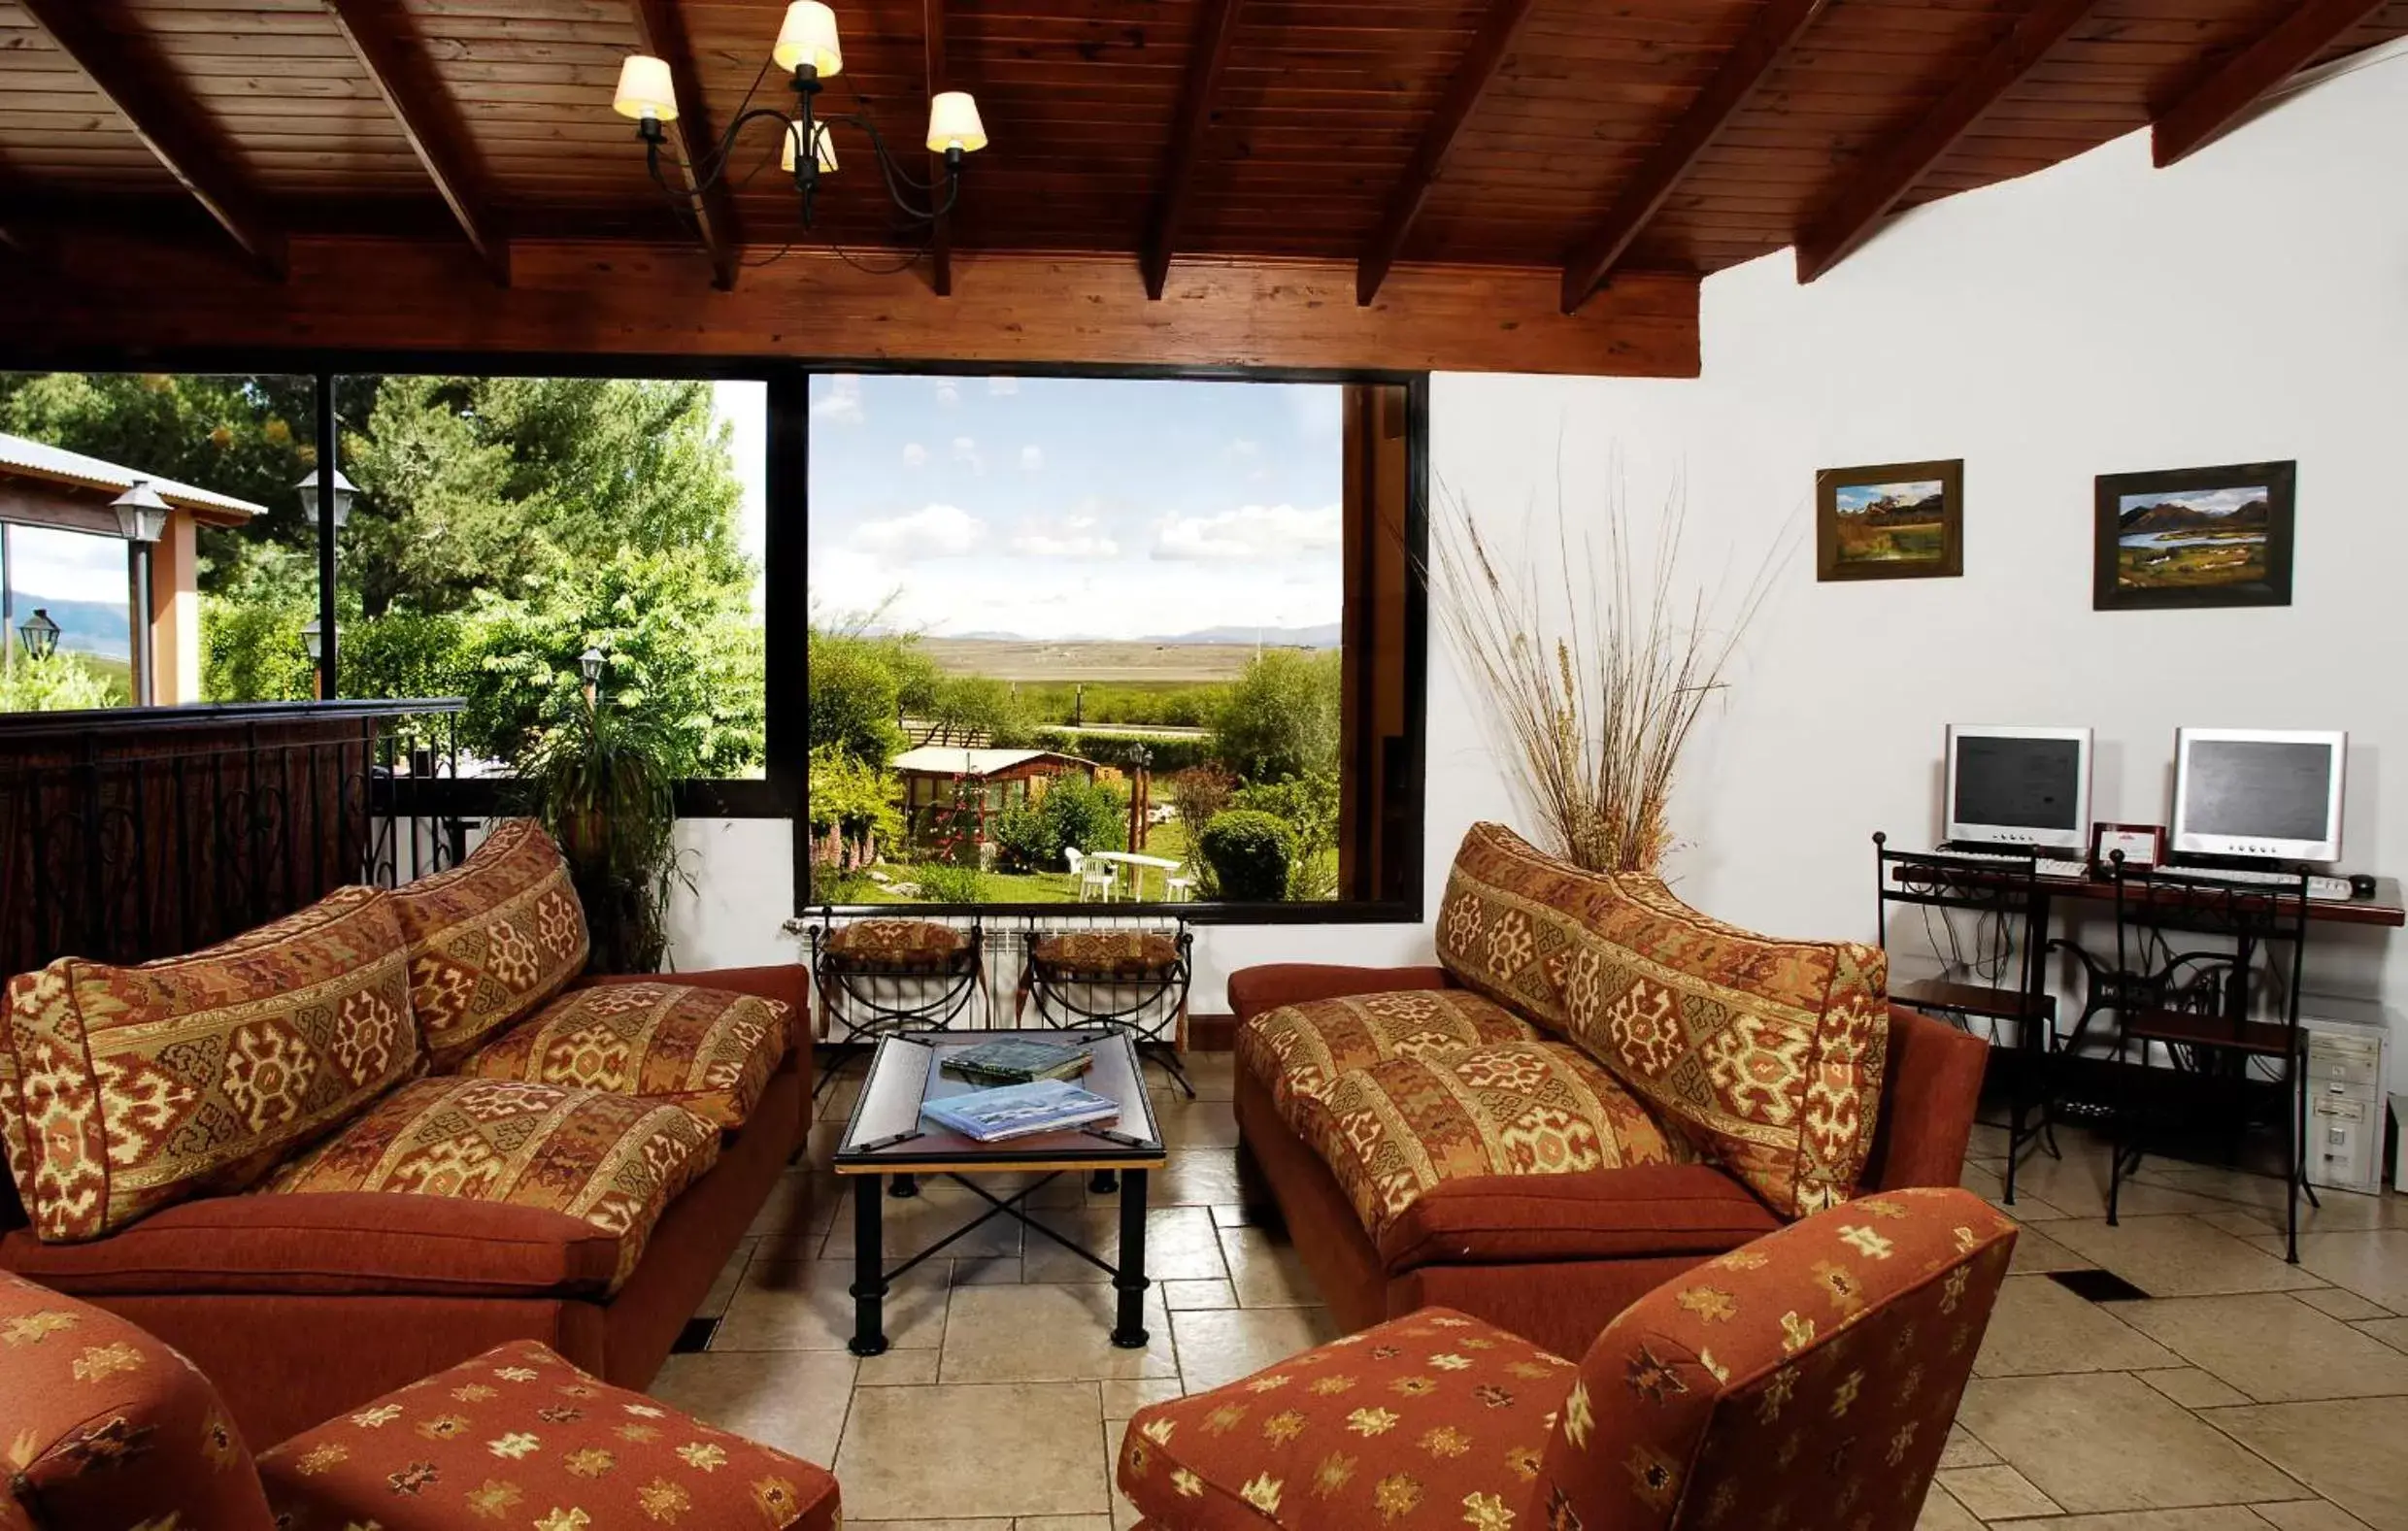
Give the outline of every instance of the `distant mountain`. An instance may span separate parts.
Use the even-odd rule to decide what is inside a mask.
[[[2208,511],[2178,501],[2166,501],[2122,514],[2119,522],[2120,535],[2208,528],[2233,528],[2267,527],[2271,512],[2266,500],[2258,497],[2224,514]]]
[[[1839,513],[1867,526],[1880,527],[1913,524],[1923,524],[1942,520],[1946,497],[1943,492],[1908,499],[1896,496],[1888,496],[1869,503],[1857,511]]]
[[[1333,622],[1301,627],[1262,627],[1221,626],[1174,635],[1153,635],[1142,641],[1175,645],[1251,645],[1258,642],[1266,646],[1321,649],[1341,647],[1343,640],[1341,623]]]
[[[61,629],[59,646],[62,649],[122,659],[131,656],[129,604],[50,597],[19,587],[12,592],[13,625],[21,625],[37,608],[45,609]],[[14,631],[0,635],[0,639],[15,647],[21,642]]]

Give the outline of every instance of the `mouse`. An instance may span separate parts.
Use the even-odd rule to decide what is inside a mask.
[[[2376,893],[2376,881],[2373,876],[2365,874],[2355,874],[2348,879],[2352,897],[2359,899],[2371,899]]]

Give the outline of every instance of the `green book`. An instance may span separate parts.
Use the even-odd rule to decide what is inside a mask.
[[[1092,1067],[1092,1048],[1012,1039],[986,1043],[948,1054],[944,1060],[945,1069],[969,1079],[1012,1083],[1076,1078]]]

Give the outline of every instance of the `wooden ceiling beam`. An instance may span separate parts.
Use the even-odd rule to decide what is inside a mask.
[[[1561,308],[1571,315],[1609,278],[1614,268],[1726,126],[1750,101],[1765,77],[1828,6],[1830,0],[1769,0],[1687,110],[1620,190],[1602,222],[1566,261],[1562,275]]]
[[[1446,159],[1483,93],[1500,68],[1535,0],[1491,0],[1468,50],[1457,64],[1378,225],[1357,262],[1356,293],[1357,305],[1369,306],[1378,293],[1443,170]]]
[[[285,267],[285,236],[204,127],[187,95],[174,88],[165,70],[105,25],[93,0],[21,0],[22,9],[56,48],[84,74],[160,163],[209,214],[271,281],[283,281]]]
[[[948,86],[945,0],[924,0],[923,49],[926,90],[930,101]],[[952,296],[952,243],[949,213],[939,213],[932,222],[930,245],[932,290],[940,297]],[[930,154],[932,196],[942,196],[946,181],[944,155]]]
[[[499,286],[510,285],[510,249],[482,193],[467,135],[456,109],[427,66],[423,51],[406,41],[406,18],[393,0],[322,0],[332,17],[402,130],[404,136],[467,240]]]
[[[715,287],[733,290],[742,259],[732,197],[723,179],[704,185],[700,178],[706,155],[716,150],[691,45],[678,0],[628,0],[640,50],[666,62],[679,110],[678,117],[668,125],[696,235],[709,256]]]
[[[1873,155],[1864,169],[1851,179],[1796,242],[1797,278],[1801,283],[1815,281],[1872,236],[1886,216],[1973,126],[2090,12],[2096,0],[2038,0],[2014,27],[1917,123]]]
[[[1160,300],[1177,240],[1192,200],[1196,164],[1221,78],[1232,50],[1240,0],[1203,0],[1190,45],[1159,186],[1149,220],[1141,267],[1148,298]]]
[[[2385,10],[2384,0],[2308,0],[2154,117],[2153,155],[2157,168],[2169,167],[2230,130],[2265,95],[2307,65],[2345,33]]]

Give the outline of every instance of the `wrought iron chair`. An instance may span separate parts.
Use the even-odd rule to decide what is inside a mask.
[[[814,1087],[816,1099],[855,1057],[867,1054],[882,1038],[901,1031],[950,1027],[971,1016],[985,986],[983,921],[974,918],[966,930],[929,920],[893,917],[869,917],[840,921],[830,908],[809,928],[815,987],[829,1035],[819,1044],[824,1066]]]
[[[2240,1120],[2246,1121],[2252,1062],[2279,1065],[2284,1102],[2284,1176],[2287,1182],[2287,1260],[2296,1265],[2297,1205],[2303,1190],[2312,1205],[2321,1205],[2304,1178],[2305,1075],[2299,1004],[2310,909],[2306,874],[2277,883],[2220,878],[2212,873],[2126,867],[2120,854],[2110,857],[2116,891],[2116,968],[2113,987],[2119,1029],[2117,1060],[2130,1065],[2132,1044],[2139,1044],[2138,1069],[2121,1069],[2107,1215],[2110,1225],[2118,1221],[2120,1184],[2144,1157],[2146,1133],[2139,1110],[2150,1048],[2162,1046],[2180,1070],[2224,1079]],[[2252,990],[2260,951],[2266,958],[2262,995],[2271,1000],[2272,1018],[2253,1018]],[[2274,971],[2276,948],[2290,948],[2288,974]],[[2178,949],[2173,937],[2218,944]]]
[[[1030,932],[1015,1007],[1016,1020],[1033,999],[1040,1023],[1070,1028],[1107,1027],[1128,1034],[1141,1059],[1154,1060],[1190,1100],[1196,1093],[1179,1059],[1185,1044],[1192,968],[1192,935],[1183,918],[1171,933],[1123,926]]]
[[[2013,1023],[2020,1065],[2012,1070],[2009,1139],[2003,1201],[2014,1204],[2018,1166],[2025,1148],[2038,1141],[2055,1156],[2052,1059],[2057,1047],[2056,1003],[2040,982],[2047,945],[2047,898],[2038,883],[2037,853],[2011,856],[1890,850],[1885,833],[1875,833],[1879,944],[1889,950],[1891,907],[1921,908],[1929,932],[1930,911],[1940,911],[1940,932],[1931,932],[1939,972],[1900,981],[1894,959],[1888,996],[1892,1002],[1939,1017],[1969,1032],[1976,1017],[1988,1022],[1994,1038],[1999,1021]],[[1968,958],[1950,915],[1969,912],[1988,927]],[[2040,1119],[2029,1121],[2036,1094]]]

